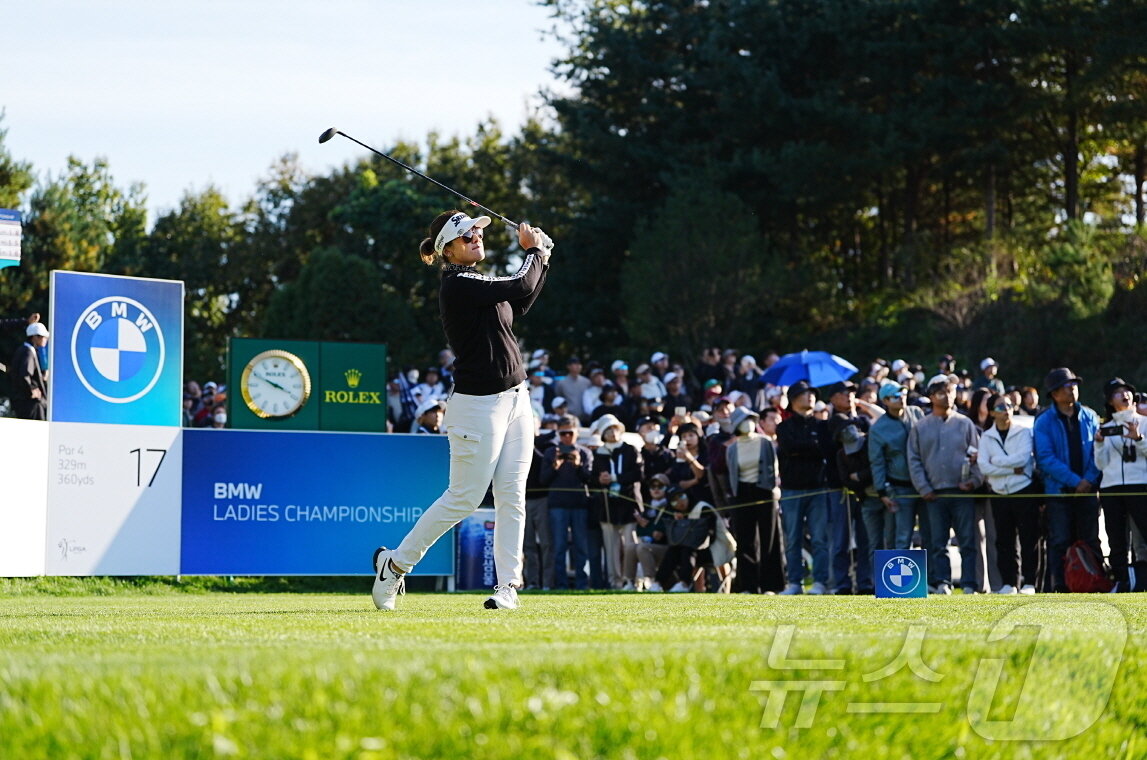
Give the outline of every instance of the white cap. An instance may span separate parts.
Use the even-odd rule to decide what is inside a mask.
[[[36,336],[47,337],[49,336],[49,332],[43,324],[39,322],[36,322],[28,325],[26,329],[26,336],[31,337]]]
[[[741,358],[740,362],[742,367],[747,368],[752,367],[756,367],[757,365],[755,358],[751,355],[746,354]]]
[[[666,385],[671,382],[678,379],[678,375],[673,372],[669,372],[664,376],[663,381]]]
[[[474,227],[483,228],[490,224],[491,218],[487,216],[480,216],[474,219],[460,212],[450,217],[437,236],[434,242],[435,253],[441,254],[447,244],[460,237]]]
[[[441,408],[441,403],[437,400],[432,399],[424,402],[417,407],[415,417],[421,417],[422,415],[435,408]]]
[[[607,413],[593,422],[590,428],[591,432],[600,436],[608,427],[621,427],[624,432],[624,425],[615,415]]]
[[[544,356],[548,355],[548,351],[544,348],[540,348],[533,351],[532,356],[533,359],[539,359]]]
[[[551,405],[551,409],[557,409],[558,407],[566,405],[567,402],[565,398],[560,396],[557,396],[552,400]]]
[[[652,354],[650,361],[650,363],[656,363],[660,361],[668,358],[666,354],[659,351]]]
[[[899,372],[907,367],[907,362],[902,359],[897,359],[892,362],[890,370],[893,372]]]
[[[627,363],[620,359],[614,361],[611,365],[611,372],[617,372],[622,369],[628,370],[628,366]]]
[[[941,373],[934,376],[930,379],[926,385],[926,392],[929,396],[933,391],[933,387],[941,385],[954,385],[958,383],[958,378],[954,375]]]
[[[981,361],[980,365],[980,369],[983,370],[990,366],[998,366],[997,362],[991,357],[987,357]]]

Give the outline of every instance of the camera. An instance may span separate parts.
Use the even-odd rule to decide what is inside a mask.
[[[559,444],[557,458],[562,459],[568,459],[570,455],[574,452],[574,445],[564,444]]]
[[[1119,424],[1112,424],[1099,427],[1100,434],[1106,437],[1111,436],[1122,435],[1124,430],[1123,426]]]

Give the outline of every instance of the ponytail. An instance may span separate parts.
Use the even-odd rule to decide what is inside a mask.
[[[457,209],[442,212],[431,223],[429,229],[429,237],[422,241],[419,248],[419,255],[424,264],[431,266],[436,264],[440,265],[445,263],[445,257],[434,250],[434,242],[444,226],[453,215],[460,213]]]

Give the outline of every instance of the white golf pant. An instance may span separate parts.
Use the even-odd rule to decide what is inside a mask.
[[[478,508],[491,482],[495,504],[494,557],[499,585],[522,586],[526,480],[531,466],[534,431],[533,414],[526,382],[516,387],[498,394],[477,396],[454,393],[448,401],[444,421],[450,449],[449,485],[446,490],[422,515],[395,551],[392,562],[402,571],[410,571],[441,536]]]

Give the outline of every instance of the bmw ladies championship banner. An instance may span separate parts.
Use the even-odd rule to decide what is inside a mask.
[[[192,575],[370,575],[372,554],[379,545],[394,549],[426,509],[440,496],[448,481],[449,457],[447,435],[184,429],[183,434],[182,524],[180,573]],[[451,575],[454,571],[453,531],[445,533],[412,572],[416,575]]]
[[[63,271],[52,271],[51,310],[49,420],[56,421],[180,426],[181,404],[184,286],[182,282]]]

